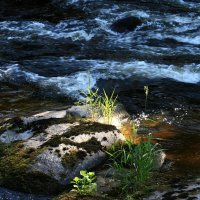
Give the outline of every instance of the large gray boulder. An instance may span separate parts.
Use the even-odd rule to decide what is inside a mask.
[[[0,133],[0,150],[3,149],[0,153],[0,184],[15,189],[28,190],[35,193],[53,193],[57,192],[65,186],[69,184],[74,177],[79,175],[80,170],[90,170],[103,162],[106,157],[105,150],[112,145],[125,140],[125,138],[122,133],[117,130],[115,126],[88,121],[78,120],[74,120],[72,115],[69,115],[69,111],[49,111],[26,118],[14,119],[8,120]]]

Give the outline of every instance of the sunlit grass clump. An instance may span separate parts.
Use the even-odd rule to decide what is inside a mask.
[[[154,167],[154,163],[156,156],[159,152],[159,151],[156,144],[152,144],[152,139],[151,135],[148,135],[145,140],[140,142],[139,144],[135,144],[127,139],[123,144],[117,145],[113,145],[112,147],[107,153],[111,161],[112,165],[117,172],[116,175],[116,179],[120,181],[122,192],[122,193],[129,194],[141,189],[141,188],[145,187],[146,182],[151,178],[152,172]],[[136,137],[137,131],[136,127],[134,125],[133,128],[133,133],[134,137]]]
[[[114,112],[116,108],[117,99],[117,95],[116,97],[115,94],[114,89],[110,96],[107,94],[105,90],[103,90],[103,94],[102,95],[100,94],[99,93],[98,89],[94,90],[92,90],[88,85],[87,90],[87,92],[83,94],[85,98],[85,104],[90,106],[91,110],[91,115],[93,119],[97,118],[102,116],[104,120],[104,123],[111,124]]]

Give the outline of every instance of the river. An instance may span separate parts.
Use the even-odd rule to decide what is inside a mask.
[[[148,85],[150,90],[146,114],[153,116],[162,116],[164,125],[157,129],[156,136],[164,140],[163,144],[168,153],[168,158],[174,162],[177,170],[195,177],[200,174],[200,34],[200,0],[101,0],[97,1],[91,0],[52,0],[38,1],[12,0],[8,1],[2,0],[0,4],[0,118],[28,115],[49,109],[63,108],[81,98],[81,93],[85,91],[90,77],[90,87],[104,89],[109,92],[114,89],[119,96],[119,100],[133,116],[144,111],[144,86]],[[114,31],[112,26],[117,20],[133,16],[142,22],[133,30],[123,31]]]

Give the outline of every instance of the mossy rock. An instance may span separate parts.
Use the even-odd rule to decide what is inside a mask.
[[[50,194],[62,191],[64,187],[70,187],[70,181],[79,174],[80,170],[84,169],[89,170],[104,162],[106,156],[104,152],[108,145],[111,145],[121,139],[124,139],[123,135],[113,126],[82,120],[74,121],[74,119],[66,115],[65,117],[61,118],[40,119],[36,121],[30,121],[30,123],[25,124],[21,118],[16,118],[7,121],[7,130],[13,130],[13,128],[18,136],[23,131],[32,130],[34,133],[27,140],[11,142],[7,144],[0,143],[0,185],[5,186],[11,189],[27,192],[31,192],[41,194]]]
[[[51,117],[47,118],[41,118],[39,117],[32,121],[28,122],[26,122],[26,118],[16,117],[9,119],[6,120],[0,123],[0,134],[7,130],[11,130],[16,132],[17,133],[22,132],[27,130],[31,130],[36,133],[38,133],[42,132],[48,127],[55,124],[64,123],[71,123],[75,122],[75,118],[69,113],[67,113],[66,116],[59,118],[55,118]]]
[[[9,119],[0,124],[0,134],[7,130],[12,130],[17,132],[24,129],[25,127],[25,126],[22,119],[18,117],[13,117],[15,118]]]
[[[63,187],[56,181],[50,177],[42,173],[38,172],[29,172],[28,168],[31,163],[34,162],[34,158],[40,153],[41,153],[41,150],[38,150],[30,148],[25,149],[24,150],[22,142],[17,142],[19,143],[8,144],[10,145],[6,144],[0,143],[0,184],[8,188],[25,192],[31,192],[41,194],[57,193],[61,191],[62,191]]]

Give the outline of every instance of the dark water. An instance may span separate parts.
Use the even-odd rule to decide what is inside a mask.
[[[47,0],[43,1],[19,0],[0,0],[0,116],[26,115],[48,109],[64,108],[71,100],[80,98],[80,91],[84,91],[88,83],[88,71],[90,71],[90,81],[91,87],[105,88],[108,92],[114,89],[119,95],[119,99],[131,114],[144,112],[144,85],[148,85],[150,89],[147,112],[164,116],[166,122],[174,127],[172,133],[167,128],[159,136],[163,138],[171,133],[172,142],[168,142],[169,156],[175,160],[180,161],[180,157],[189,158],[178,163],[185,162],[189,165],[179,168],[190,169],[194,168],[197,175],[200,169],[200,144],[200,35],[200,0],[195,0],[128,0],[101,0],[97,1],[89,0]],[[112,30],[111,26],[116,20],[132,16],[141,20],[141,24],[134,31],[118,33]],[[191,157],[195,157],[194,161],[188,162]]]

